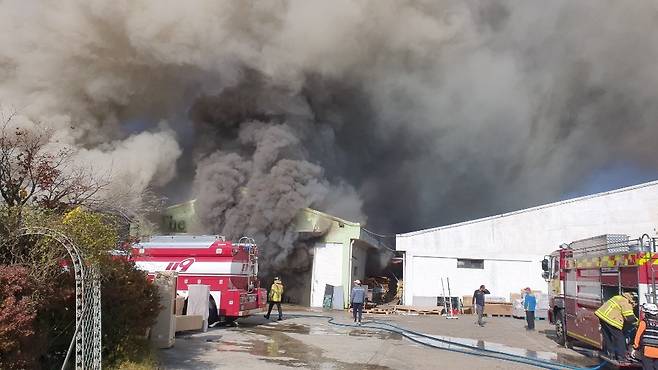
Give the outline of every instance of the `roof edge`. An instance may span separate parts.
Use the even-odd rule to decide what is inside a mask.
[[[360,223],[346,220],[340,218],[336,216],[331,215],[324,212],[320,211],[307,207],[300,210],[303,212],[307,212],[326,218],[331,219],[337,222],[343,223],[348,225],[357,227],[361,227]]]
[[[324,218],[330,219],[338,222],[357,227],[361,227],[361,223],[346,220],[333,215],[307,207],[300,209],[301,212],[308,212]],[[173,209],[178,208],[184,206],[190,205],[194,206],[197,200],[198,199],[192,199],[190,200],[170,205],[165,207],[165,209]]]
[[[406,233],[396,234],[396,238],[401,237],[408,237],[440,230],[453,228],[492,220],[507,217],[538,210],[581,201],[629,191],[658,185],[658,180],[644,183],[612,190],[569,199],[528,208],[472,220],[465,221],[458,223],[452,224],[426,229],[419,230]]]

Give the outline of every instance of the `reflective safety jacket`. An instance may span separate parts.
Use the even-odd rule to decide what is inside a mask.
[[[595,311],[595,315],[608,324],[620,330],[623,328],[624,321],[630,321],[634,323],[637,321],[633,311],[633,307],[629,301],[624,297],[620,295],[617,295],[605,302],[600,308]]]
[[[658,319],[648,317],[639,322],[639,326],[635,336],[633,346],[636,350],[641,348],[644,356],[651,358],[658,358]]]
[[[272,302],[281,302],[284,288],[282,283],[280,282],[274,282],[271,287],[270,289],[269,296],[269,300]]]

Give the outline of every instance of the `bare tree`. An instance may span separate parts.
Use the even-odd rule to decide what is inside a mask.
[[[93,199],[109,182],[93,175],[91,171],[75,164],[72,150],[66,148],[54,150],[48,147],[51,135],[47,129],[37,127],[31,130],[18,127],[10,127],[15,114],[10,114],[4,119],[0,128],[0,195],[8,207],[21,207],[27,204],[33,204],[47,209],[60,210],[85,203]]]
[[[128,238],[132,231],[138,235],[149,234],[157,229],[159,222],[158,217],[161,213],[167,199],[157,194],[149,188],[143,189],[137,189],[128,182],[120,183],[115,182],[109,187],[103,190],[103,195],[87,202],[87,206],[94,211],[113,217],[122,238]]]

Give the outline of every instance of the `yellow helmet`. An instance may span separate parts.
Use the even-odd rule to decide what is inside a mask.
[[[626,292],[621,295],[624,297],[630,302],[635,305],[636,303],[637,305],[637,294],[633,292]]]

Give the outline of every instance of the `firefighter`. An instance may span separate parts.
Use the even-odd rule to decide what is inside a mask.
[[[278,321],[282,320],[282,312],[281,303],[284,289],[284,285],[279,277],[275,277],[274,281],[270,289],[269,296],[268,294],[269,305],[267,314],[264,317],[267,319],[269,319],[273,306],[276,305],[278,310]]]
[[[611,359],[622,360],[626,360],[626,355],[627,351],[626,340],[623,330],[625,323],[635,325],[637,320],[633,310],[637,303],[637,295],[631,292],[627,292],[620,295],[614,296],[604,303],[600,308],[595,311],[595,315],[599,318],[604,342],[603,349]]]
[[[640,350],[642,354],[642,359],[643,369],[654,369],[658,370],[658,305],[650,303],[645,303],[642,307],[644,314],[644,319],[640,321],[638,329],[634,339],[632,357],[635,357],[636,350]]]

